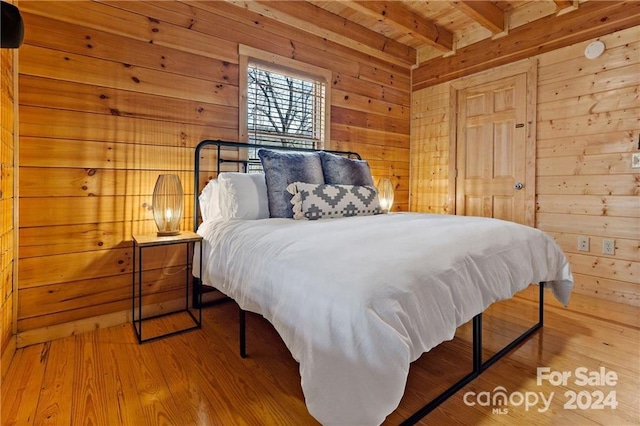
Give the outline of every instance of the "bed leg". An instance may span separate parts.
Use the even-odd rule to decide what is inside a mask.
[[[240,308],[239,323],[239,344],[240,354],[241,358],[246,358],[246,329],[245,325],[246,319],[246,311]]]
[[[202,303],[201,302],[201,292],[202,292],[200,279],[194,276],[193,278],[192,299],[192,306],[195,308],[199,308]]]
[[[473,346],[473,351],[472,355],[473,359],[473,372],[479,374],[482,370],[482,313],[476,315],[473,319],[473,340],[472,338]]]
[[[542,282],[540,283],[539,284],[539,321],[540,327],[542,327],[544,322],[544,283]]]

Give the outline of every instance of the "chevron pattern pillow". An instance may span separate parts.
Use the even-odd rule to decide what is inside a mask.
[[[315,220],[320,219],[382,214],[377,194],[376,188],[372,186],[313,184],[296,182],[287,186],[287,191],[293,195],[291,202],[293,206],[293,218]]]

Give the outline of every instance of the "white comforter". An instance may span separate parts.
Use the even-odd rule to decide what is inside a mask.
[[[272,323],[300,366],[302,385],[309,413],[325,425],[379,425],[398,405],[404,390],[410,363],[440,343],[453,338],[456,329],[495,301],[508,298],[531,283],[549,282],[557,298],[566,306],[572,286],[572,277],[566,258],[553,240],[538,229],[486,218],[407,213],[313,221],[284,219],[213,221],[203,223],[198,231],[207,241],[204,248],[203,282],[214,286],[237,301],[241,308],[261,314]]]

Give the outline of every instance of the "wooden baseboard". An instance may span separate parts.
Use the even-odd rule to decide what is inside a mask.
[[[62,338],[103,328],[115,326],[132,321],[131,314],[131,309],[121,311],[112,313],[71,322],[26,331],[18,332],[15,347],[20,348],[32,345]],[[161,314],[166,312],[177,311],[184,307],[185,303],[184,298],[170,301],[147,305],[143,307],[145,317]],[[203,303],[223,296],[218,291],[209,293],[203,295]],[[2,368],[4,373],[4,355]]]
[[[32,345],[62,338],[77,334],[88,332],[94,330],[118,325],[129,321],[131,314],[129,310],[85,319],[27,331],[19,332],[17,336],[17,347],[21,348]]]

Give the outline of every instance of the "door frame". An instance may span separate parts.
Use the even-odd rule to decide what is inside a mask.
[[[459,92],[468,88],[521,74],[526,74],[526,113],[525,166],[525,209],[524,216],[525,224],[535,228],[536,196],[536,146],[537,138],[536,134],[537,124],[537,83],[538,59],[531,58],[502,66],[470,76],[453,81],[450,85],[449,126],[449,137],[448,206],[451,206],[451,211],[454,215],[456,211],[457,189],[456,185],[457,177],[457,152],[458,96]]]

